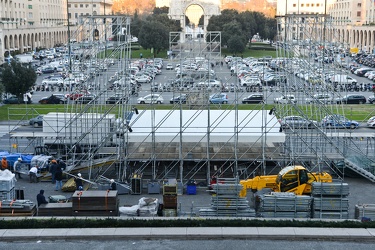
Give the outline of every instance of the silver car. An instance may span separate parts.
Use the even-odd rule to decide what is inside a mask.
[[[279,120],[280,123],[282,128],[299,129],[303,129],[308,128],[308,129],[317,127],[318,126],[318,122],[313,120],[309,120],[304,118],[300,116],[287,116]]]
[[[143,97],[138,98],[137,101],[138,104],[152,104],[150,103],[158,104],[162,104],[164,101],[163,97],[159,94],[150,94]]]

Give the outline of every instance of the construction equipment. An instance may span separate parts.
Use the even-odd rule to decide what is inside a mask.
[[[240,181],[240,183],[243,187],[240,193],[240,197],[246,197],[248,188],[255,192],[261,190],[265,188],[269,188],[276,192],[292,192],[298,195],[306,195],[310,194],[312,189],[310,185],[314,182],[332,182],[332,177],[329,173],[325,172],[319,173],[312,173],[302,166],[289,166],[282,169],[277,175],[259,176],[253,177],[255,178]]]

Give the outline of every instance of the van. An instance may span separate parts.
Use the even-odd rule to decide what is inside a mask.
[[[338,84],[356,84],[357,82],[357,80],[348,75],[342,74],[336,74],[331,77],[331,83]]]

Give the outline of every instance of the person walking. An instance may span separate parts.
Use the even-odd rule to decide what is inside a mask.
[[[3,170],[8,169],[8,162],[6,156],[3,156],[1,162],[1,169]]]
[[[58,166],[57,161],[53,159],[51,162],[51,164],[49,166],[49,172],[51,173],[52,179],[52,184],[55,184],[56,180],[55,182],[55,176]]]
[[[58,167],[56,172],[55,175],[56,186],[55,187],[55,191],[58,191],[62,189],[62,182],[63,176],[62,169],[59,167]]]
[[[48,202],[45,197],[44,194],[44,190],[40,190],[40,192],[37,196],[37,201],[38,207],[42,204],[48,204]]]
[[[18,158],[17,161],[14,162],[13,169],[13,173],[18,174],[18,178],[21,179],[22,179],[21,175],[19,171],[20,171],[21,167],[22,158]]]
[[[39,182],[38,181],[37,178],[38,166],[36,166],[36,165],[32,167],[29,171],[30,183],[36,182],[35,183]]]

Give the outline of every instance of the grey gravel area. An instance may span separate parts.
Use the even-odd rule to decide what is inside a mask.
[[[350,203],[349,214],[349,219],[354,219],[355,213],[355,204],[375,204],[375,185],[369,181],[362,178],[347,178],[343,181],[349,184],[350,193],[348,198]],[[205,187],[197,187],[197,195],[187,195],[185,191],[183,195],[178,195],[179,215],[184,216],[193,216],[197,215],[200,208],[206,208],[210,207],[211,200],[211,196]],[[50,182],[29,183],[27,176],[22,179],[17,180],[15,188],[18,189],[23,190],[24,194],[24,198],[36,202],[36,196],[41,189],[45,190],[45,195],[47,198],[51,195],[63,195],[68,198],[72,196],[73,192],[69,192],[55,191],[55,185]],[[148,194],[147,189],[143,189],[141,195],[135,195],[127,194],[119,195],[119,206],[129,206],[136,205],[142,197],[148,197],[157,198],[162,202],[162,194]],[[252,205],[251,192],[248,192],[248,196],[249,204]]]

